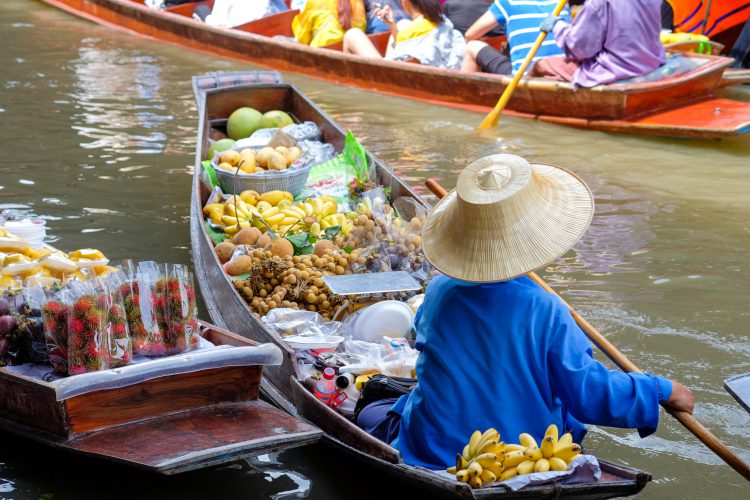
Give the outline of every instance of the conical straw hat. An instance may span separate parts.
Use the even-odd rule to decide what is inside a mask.
[[[525,274],[548,264],[565,254],[583,235],[590,223],[594,212],[593,196],[584,182],[575,175],[559,167],[541,164],[530,164],[518,155],[498,154],[482,158],[468,165],[460,174],[456,189],[449,193],[437,204],[427,220],[422,232],[424,255],[440,272],[460,280],[472,282],[491,282],[508,280]]]

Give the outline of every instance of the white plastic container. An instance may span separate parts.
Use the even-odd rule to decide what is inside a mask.
[[[413,326],[414,314],[411,308],[406,303],[394,300],[389,300],[376,303],[358,312],[352,327],[352,339],[376,343],[381,343],[384,337],[398,338],[407,336]]]
[[[33,248],[37,249],[42,248],[46,234],[46,221],[39,219],[24,219],[16,221],[7,221],[1,228],[23,239]]]

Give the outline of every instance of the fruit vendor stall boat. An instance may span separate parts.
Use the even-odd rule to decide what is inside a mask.
[[[342,53],[340,44],[322,48],[313,48],[291,41],[291,21],[297,11],[286,11],[230,29],[212,27],[191,18],[196,5],[213,5],[212,1],[190,2],[161,11],[147,8],[141,0],[42,0],[51,5],[107,26],[201,50],[248,61],[278,70],[297,72],[308,76],[394,95],[484,112],[492,108],[512,78],[506,76],[462,72],[425,66],[412,62],[375,60]],[[673,137],[700,138],[716,138],[733,136],[750,132],[750,103],[714,97],[713,93],[720,85],[724,71],[731,63],[732,59],[707,55],[686,55],[695,62],[693,69],[652,81],[601,86],[591,89],[576,89],[570,84],[539,78],[523,79],[508,105],[508,110],[520,116],[587,129]],[[370,36],[376,46],[384,50],[387,35],[378,34]]]
[[[408,483],[413,487],[429,490],[431,496],[445,496],[473,498],[559,497],[605,498],[633,495],[642,489],[651,478],[648,473],[601,461],[602,476],[599,482],[579,484],[550,484],[527,487],[515,493],[501,485],[472,490],[468,485],[423,469],[404,464],[397,450],[364,432],[342,415],[319,401],[298,379],[296,354],[277,333],[269,329],[251,310],[221,266],[204,222],[202,209],[211,191],[202,179],[202,166],[213,132],[224,125],[228,116],[239,107],[248,106],[261,111],[277,109],[286,111],[298,121],[313,121],[321,129],[324,141],[333,144],[338,151],[344,147],[345,132],[293,85],[278,83],[249,83],[274,81],[273,74],[258,73],[196,77],[194,81],[198,103],[199,127],[191,203],[191,239],[195,271],[206,306],[212,319],[218,324],[258,342],[275,344],[285,353],[281,365],[266,368],[265,376],[270,386],[266,396],[281,407],[320,428],[324,433],[323,441],[366,463],[369,471],[378,470],[385,476]],[[370,168],[376,171],[378,184],[391,188],[392,198],[410,197],[427,208],[424,201],[375,157],[367,153]]]
[[[163,474],[170,475],[315,442],[321,437],[321,430],[258,399],[263,371],[279,361],[281,354],[275,345],[263,345],[200,321],[201,336],[216,345],[235,347],[209,349],[133,364],[117,369],[94,372],[48,381],[49,367],[35,373],[25,365],[0,368],[0,428],[60,449],[98,458],[102,458]]]

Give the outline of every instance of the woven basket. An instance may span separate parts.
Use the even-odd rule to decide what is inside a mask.
[[[217,168],[215,159],[211,161],[217,176],[218,183],[224,193],[231,194],[237,194],[247,190],[253,190],[260,193],[276,190],[286,191],[297,197],[305,186],[308,176],[313,165],[309,162],[305,165],[276,172],[266,171],[253,174],[236,174]],[[258,152],[261,148],[250,148]],[[304,158],[304,154],[299,158]]]

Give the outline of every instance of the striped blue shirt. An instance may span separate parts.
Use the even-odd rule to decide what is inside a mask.
[[[513,73],[517,72],[539,34],[539,27],[542,22],[554,9],[559,0],[496,0],[489,8],[499,25],[506,25],[506,30],[510,52],[510,56]],[[562,51],[557,45],[553,36],[549,34],[537,52],[532,62],[544,57],[555,55],[563,55]],[[561,15],[565,21],[570,22],[570,15],[569,10],[566,6]]]

